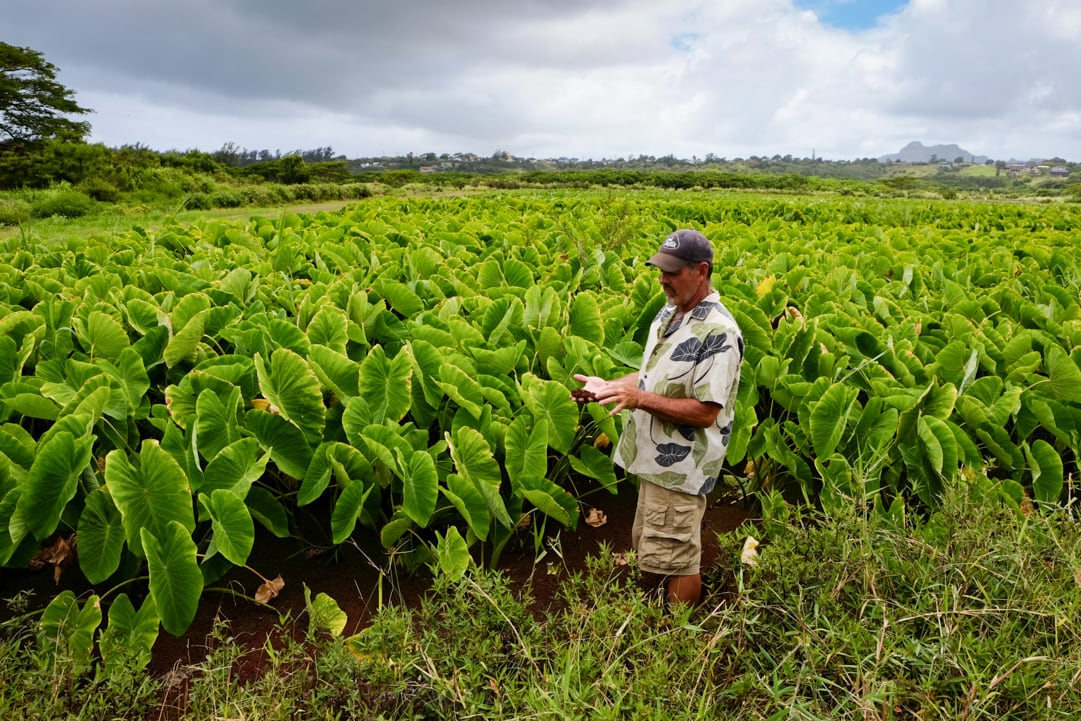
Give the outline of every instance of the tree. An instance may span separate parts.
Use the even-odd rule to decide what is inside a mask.
[[[57,67],[45,60],[42,53],[29,48],[13,46],[0,41],[0,148],[11,143],[18,145],[53,138],[81,140],[90,132],[90,123],[73,120],[65,116],[86,114],[92,111],[77,105],[72,91],[56,81]]]

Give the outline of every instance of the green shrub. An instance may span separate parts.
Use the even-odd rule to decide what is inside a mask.
[[[241,191],[246,205],[258,207],[272,207],[288,203],[294,200],[294,196],[289,189],[284,186],[271,184],[261,184],[245,187]]]
[[[199,192],[195,192],[186,196],[182,204],[183,208],[189,210],[208,210],[214,207],[210,194]]]
[[[0,199],[0,225],[17,225],[30,219],[31,215],[31,209],[28,202],[21,200],[16,200]]]
[[[47,218],[55,216],[70,218],[80,217],[90,214],[94,209],[95,201],[87,195],[71,187],[63,186],[40,193],[32,202],[30,208],[31,218]]]
[[[214,208],[232,208],[239,207],[244,204],[245,200],[242,194],[228,190],[220,190],[210,194],[209,201]]]
[[[117,187],[107,180],[99,177],[90,177],[79,185],[79,189],[84,193],[96,201],[108,203],[117,203],[120,199],[120,193]]]
[[[350,199],[358,199],[371,197],[374,194],[368,184],[362,183],[352,183],[341,186],[344,193],[344,197]]]

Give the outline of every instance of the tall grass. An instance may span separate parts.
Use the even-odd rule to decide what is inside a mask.
[[[723,559],[706,573],[711,592],[699,609],[667,609],[631,567],[621,567],[612,553],[601,553],[563,584],[559,602],[549,609],[537,609],[528,592],[497,573],[474,572],[458,582],[438,580],[415,610],[387,605],[364,631],[346,639],[292,633],[299,621],[261,649],[260,673],[243,672],[248,650],[232,641],[225,626],[218,626],[207,661],[162,678],[104,678],[92,673],[74,677],[57,664],[43,665],[26,622],[6,626],[0,650],[0,709],[26,719],[83,718],[409,719],[420,718],[553,719],[1062,719],[1081,717],[1081,535],[1074,517],[1063,510],[1021,515],[997,506],[979,505],[959,496],[946,499],[941,510],[899,526],[853,514],[839,519],[804,517],[767,529],[754,567],[738,561],[745,536],[764,532],[750,525],[722,537]]]

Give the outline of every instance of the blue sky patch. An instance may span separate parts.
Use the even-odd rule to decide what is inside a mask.
[[[670,40],[670,45],[675,49],[682,52],[690,52],[693,48],[695,44],[701,37],[700,33],[689,32],[678,35],[674,37]]]
[[[800,9],[813,11],[823,24],[850,31],[860,31],[873,28],[882,16],[898,12],[908,4],[908,0],[794,0],[795,6]]]

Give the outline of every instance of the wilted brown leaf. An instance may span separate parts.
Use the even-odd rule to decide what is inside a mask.
[[[267,581],[260,585],[255,595],[255,597],[258,602],[266,604],[278,596],[285,584],[284,580],[279,574],[275,579]]]
[[[596,528],[605,525],[607,522],[606,512],[596,508],[591,508],[587,514],[585,521],[588,525]]]
[[[76,547],[76,535],[72,533],[69,537],[57,536],[51,544],[40,549],[29,562],[30,569],[41,569],[48,565],[52,565],[54,573],[54,583],[59,584],[64,568],[75,562],[77,558]]]
[[[606,434],[602,432],[594,439],[593,446],[598,449],[601,450],[608,448],[611,444],[611,440]]]

